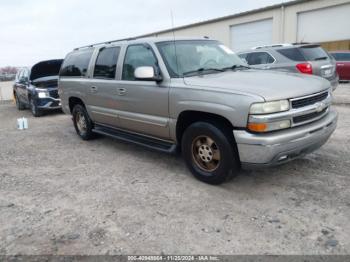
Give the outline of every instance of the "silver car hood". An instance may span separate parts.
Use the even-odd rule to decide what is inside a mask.
[[[330,88],[330,83],[326,80],[316,76],[282,72],[261,70],[244,70],[240,71],[228,71],[223,73],[209,74],[200,76],[188,77],[184,78],[185,85],[212,88],[216,88],[234,93],[236,92],[257,95],[262,97],[267,101],[271,101],[283,99],[288,99],[305,96],[311,94],[320,92]]]

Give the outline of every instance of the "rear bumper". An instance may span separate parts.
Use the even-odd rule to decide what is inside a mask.
[[[321,119],[310,124],[286,130],[268,134],[254,134],[241,130],[235,130],[234,135],[236,140],[240,158],[243,168],[257,168],[273,166],[285,163],[292,160],[303,156],[308,153],[310,153],[321,147],[329,138],[336,128],[338,116],[335,110],[331,110],[328,115]]]

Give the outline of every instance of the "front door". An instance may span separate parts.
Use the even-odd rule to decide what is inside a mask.
[[[169,86],[166,84],[158,83],[155,81],[139,81],[135,79],[134,72],[137,67],[144,66],[149,66],[158,67],[157,59],[151,47],[146,44],[128,45],[125,56],[123,66],[121,80],[118,85],[117,91],[118,93],[118,101],[120,125],[123,129],[143,134],[166,139],[170,138],[169,129],[169,106],[168,108]]]

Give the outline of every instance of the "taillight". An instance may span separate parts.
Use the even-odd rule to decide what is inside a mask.
[[[298,70],[302,73],[307,74],[313,74],[313,72],[312,65],[309,63],[300,63],[302,64],[297,64],[296,66]]]

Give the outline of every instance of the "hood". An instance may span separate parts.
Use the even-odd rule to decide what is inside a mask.
[[[223,73],[211,74],[200,76],[189,77],[184,79],[186,85],[212,88],[216,88],[234,93],[235,92],[243,93],[242,92],[263,97],[266,101],[270,101],[300,97],[330,89],[330,84],[328,81],[316,76],[282,72],[277,71],[257,70],[243,70],[241,71],[228,71]]]
[[[55,60],[43,61],[36,64],[31,68],[30,80],[32,81],[40,78],[52,76],[56,76],[59,74],[60,68],[63,62],[63,59],[57,59]]]

